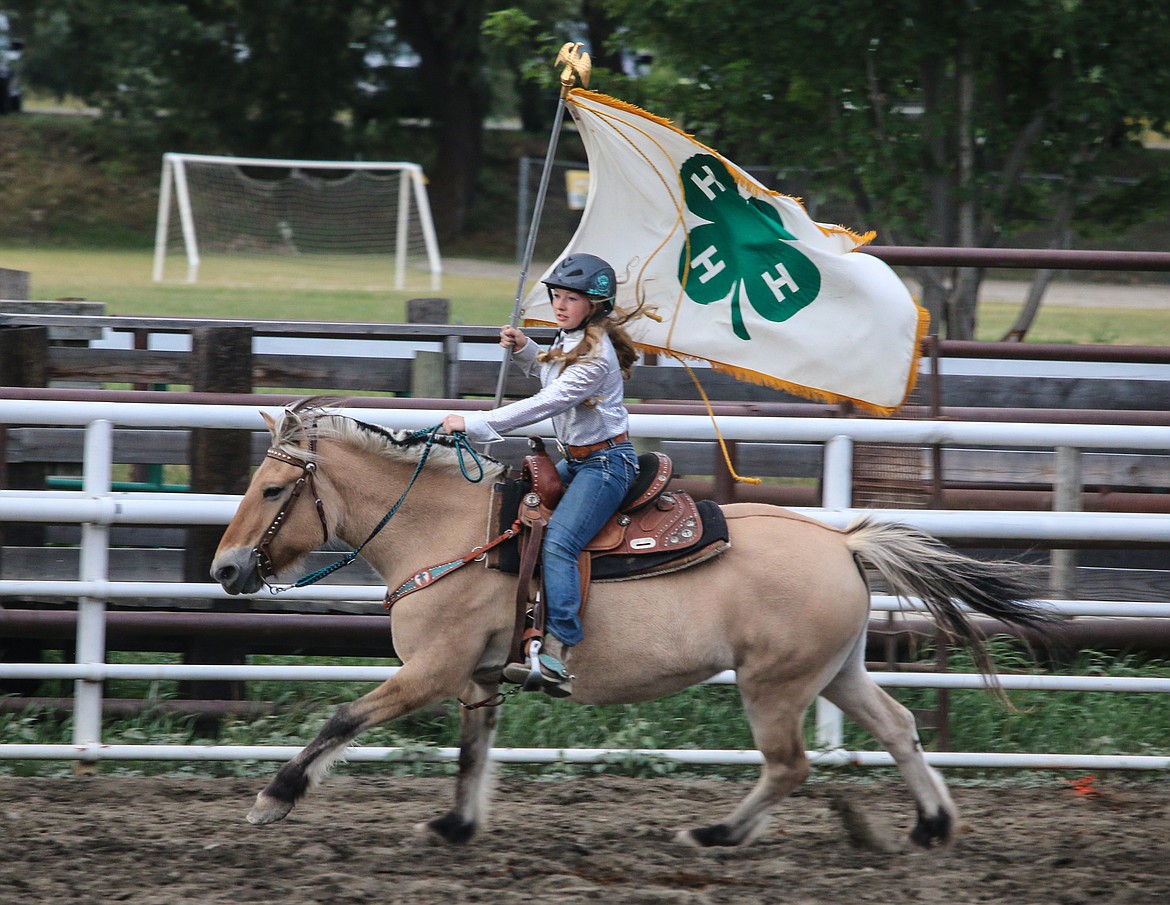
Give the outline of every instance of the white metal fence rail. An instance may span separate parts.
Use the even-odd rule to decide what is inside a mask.
[[[394,674],[395,667],[117,665],[105,663],[105,607],[108,600],[139,597],[227,598],[218,585],[157,582],[115,582],[108,579],[109,528],[116,524],[226,525],[238,505],[238,496],[116,493],[111,490],[113,427],[263,429],[257,409],[248,406],[0,400],[0,424],[86,426],[82,491],[0,491],[0,521],[76,523],[83,527],[78,581],[0,580],[0,596],[78,598],[76,664],[0,664],[0,678],[74,680],[76,701],[72,745],[0,744],[0,759],[147,760],[288,760],[298,749],[285,746],[111,745],[101,741],[102,682],[108,679],[181,680],[381,681]],[[859,442],[1093,449],[1110,448],[1164,450],[1170,447],[1170,427],[1133,426],[721,417],[720,430],[727,440],[824,443],[823,507],[798,510],[841,528],[859,513],[851,508],[852,445]],[[907,523],[939,537],[1048,541],[1170,542],[1170,517],[1158,514],[999,512],[883,509],[865,511],[878,519]],[[938,766],[1160,770],[1170,769],[1170,756],[930,752],[927,760]],[[691,764],[759,764],[759,752],[674,749],[496,749],[491,756],[499,762],[596,762],[632,757],[668,758]],[[1170,693],[1170,679],[1032,675],[1000,677],[1004,689]],[[888,766],[894,762],[886,753],[843,750],[840,713],[819,700],[814,764]],[[683,415],[633,415],[632,436],[713,441],[715,433],[709,418]],[[1062,614],[1170,618],[1170,603],[1053,601],[1048,604]],[[987,685],[985,675],[873,673],[879,684],[891,687],[976,688]],[[413,429],[440,422],[445,411],[362,409],[351,414],[384,427]],[[287,596],[313,600],[368,600],[376,608],[385,593],[383,587],[332,585],[289,591]],[[422,753],[395,748],[363,747],[349,752],[350,761],[454,760],[459,752],[444,748]],[[875,596],[875,611],[922,609],[920,602]],[[733,683],[734,673],[722,673],[710,682]],[[536,425],[524,432],[548,432],[548,425]]]

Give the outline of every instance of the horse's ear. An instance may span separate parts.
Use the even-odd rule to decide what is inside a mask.
[[[269,430],[275,438],[277,421],[265,411],[261,410],[260,413]]]

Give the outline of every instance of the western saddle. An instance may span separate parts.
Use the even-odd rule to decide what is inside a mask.
[[[639,476],[615,513],[583,551],[579,559],[583,611],[592,581],[631,580],[683,569],[715,557],[729,547],[727,524],[718,506],[708,501],[696,501],[686,492],[667,489],[673,473],[671,458],[660,452],[649,452],[639,456]],[[509,662],[520,662],[529,639],[543,637],[544,614],[537,572],[546,527],[566,489],[541,437],[532,436],[528,439],[533,452],[524,458],[520,481],[496,485],[497,511],[500,524],[518,522],[522,527],[512,551],[504,544],[489,557],[488,566],[518,574],[515,628]],[[519,502],[508,503],[509,489],[513,501],[519,492]]]

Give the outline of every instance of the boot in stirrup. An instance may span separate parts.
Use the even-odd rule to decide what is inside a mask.
[[[527,686],[525,690],[542,690],[553,697],[568,697],[572,692],[572,676],[567,669],[568,649],[558,640],[550,635],[545,635],[538,653],[539,675],[539,684],[535,687],[529,688],[529,681],[533,673],[532,664],[528,661],[521,663],[508,663],[503,670],[504,680]]]

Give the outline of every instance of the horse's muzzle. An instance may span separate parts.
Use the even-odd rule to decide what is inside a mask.
[[[211,566],[210,572],[212,579],[222,586],[226,592],[233,595],[254,593],[262,587],[262,578],[250,550],[237,549],[224,554],[217,555]]]

